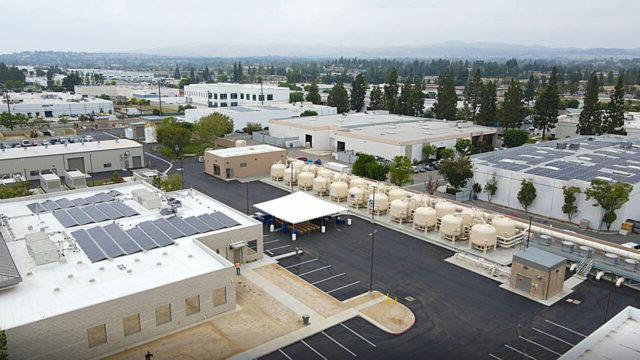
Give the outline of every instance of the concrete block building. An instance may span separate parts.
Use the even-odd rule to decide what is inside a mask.
[[[194,84],[185,86],[184,92],[186,103],[207,107],[233,107],[243,105],[254,105],[258,104],[262,105],[274,103],[288,103],[289,99],[290,89],[285,87],[279,87],[271,85],[253,84],[223,83],[214,83],[208,84],[205,83],[201,84]]]
[[[32,118],[36,117],[54,119],[64,116],[76,117],[80,115],[95,116],[102,114],[113,114],[114,110],[113,101],[96,98],[89,98],[67,93],[10,93],[8,108],[5,99],[2,100],[2,106],[0,106],[0,112],[5,112],[9,109],[12,114],[22,114]]]
[[[563,289],[566,264],[566,259],[560,256],[532,247],[524,251],[514,255],[511,268],[510,287],[523,292],[537,299],[545,300],[561,293]]]
[[[287,158],[287,151],[281,148],[264,144],[259,145],[246,146],[206,151],[204,157],[204,171],[208,174],[226,180],[251,176],[268,175],[272,164],[279,162],[285,163]]]

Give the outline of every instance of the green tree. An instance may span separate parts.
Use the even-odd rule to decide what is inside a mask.
[[[624,123],[624,107],[625,103],[624,96],[625,93],[623,80],[622,76],[619,76],[615,87],[610,97],[610,101],[607,105],[607,111],[604,117],[602,127],[602,133],[613,134],[617,134],[624,133],[623,129]]]
[[[376,162],[371,162],[366,165],[367,178],[380,181],[385,181],[387,177],[387,173],[389,172],[389,168],[384,164],[378,161],[374,161]]]
[[[455,148],[458,153],[462,156],[467,156],[471,155],[474,151],[474,147],[472,142],[468,139],[461,139],[463,138],[456,140]]]
[[[527,131],[519,129],[507,129],[503,131],[503,146],[510,148],[511,147],[517,147],[526,144],[529,138],[529,135]]]
[[[602,128],[602,113],[599,106],[598,93],[598,78],[595,71],[591,73],[591,74],[587,84],[583,108],[580,114],[576,130],[579,135],[600,135]]]
[[[306,96],[306,101],[310,102],[314,104],[321,104],[322,101],[321,96],[319,92],[319,89],[316,82],[314,81],[310,84],[308,92]]]
[[[194,126],[194,131],[197,137],[202,141],[208,143],[213,144],[217,138],[222,137],[232,132],[234,127],[233,121],[228,115],[215,112],[203,117],[198,120]]]
[[[483,85],[481,89],[480,106],[476,120],[476,124],[487,126],[493,125],[496,123],[497,113],[497,105],[496,84],[492,80]]]
[[[464,94],[464,114],[466,115],[465,119],[475,122],[475,118],[477,114],[480,104],[480,100],[481,90],[483,85],[481,76],[481,72],[480,68],[476,68],[473,77],[470,78],[469,81],[465,87]]]
[[[390,182],[398,186],[402,186],[407,185],[413,183],[412,172],[412,167],[411,160],[404,156],[396,156],[390,166],[389,170]]]
[[[528,103],[529,103],[535,98],[536,92],[536,83],[533,74],[530,74],[530,75],[524,89],[523,96],[524,100]]]
[[[263,130],[263,129],[262,125],[258,122],[247,122],[245,129],[245,132],[249,134],[251,134],[254,132],[258,132]]]
[[[206,65],[202,72],[202,77],[203,81],[207,82],[211,81],[211,74],[209,69]]]
[[[74,91],[75,86],[78,85],[82,85],[83,82],[82,79],[77,72],[73,72],[62,79],[62,85],[66,91]]]
[[[312,116],[316,116],[319,114],[315,111],[311,110],[304,110],[300,115],[300,117]]]
[[[152,185],[157,188],[160,189],[162,184],[162,180],[160,176],[154,176],[152,180]]]
[[[110,182],[114,184],[123,183],[124,181],[124,179],[116,172],[118,171],[113,171],[111,175]]]
[[[491,179],[488,180],[484,187],[484,191],[487,193],[488,201],[491,202],[493,197],[494,197],[497,192],[498,188],[498,184],[497,179],[495,174],[494,174]]]
[[[533,183],[529,180],[523,179],[521,183],[521,187],[517,195],[517,198],[526,213],[529,207],[537,197],[537,192],[535,187]]]
[[[465,187],[470,179],[473,178],[473,169],[472,164],[469,158],[465,156],[461,156],[457,158],[443,160],[439,167],[438,171],[449,184],[454,188],[456,192]]]
[[[174,79],[178,80],[182,78],[178,65],[176,65],[174,72]]]
[[[512,79],[509,87],[504,96],[504,100],[499,108],[500,120],[501,125],[503,128],[510,129],[520,128],[526,115],[525,109],[523,105],[523,97],[521,88],[519,82],[513,79]]]
[[[410,105],[411,97],[411,93],[413,92],[412,85],[408,78],[406,78],[405,81],[401,87],[399,97],[398,95],[396,106],[396,113],[403,115],[409,115],[411,112],[411,103]]]
[[[385,180],[387,175],[388,169],[385,165],[377,161],[374,156],[367,154],[360,154],[356,160],[352,167],[352,174],[359,176],[381,181]]]
[[[336,107],[338,113],[348,113],[350,106],[349,97],[347,91],[343,86],[342,82],[337,82],[333,87],[330,92],[328,96],[327,103],[329,106]]]
[[[396,113],[396,108],[398,92],[399,87],[398,84],[398,74],[396,69],[392,68],[389,72],[387,80],[384,86],[384,97],[385,109],[394,114]]]
[[[437,150],[438,150],[436,146],[432,144],[427,144],[425,145],[424,145],[422,150],[423,158],[424,160],[428,160],[437,156]]]
[[[158,143],[168,150],[177,158],[183,154],[183,150],[186,145],[188,145],[191,139],[191,131],[185,127],[178,124],[176,118],[166,118],[163,122],[156,126],[156,136]]]
[[[303,102],[304,100],[304,94],[301,92],[293,91],[295,92],[291,92],[289,96],[289,101],[290,103]]]
[[[455,152],[453,149],[449,148],[442,148],[438,150],[438,151],[440,159],[453,159],[455,156]]]
[[[161,181],[160,187],[163,191],[168,192],[176,191],[182,189],[182,176],[180,175],[175,174],[168,176],[166,179]]]
[[[29,121],[29,119],[26,115],[22,114],[13,114],[6,112],[0,114],[0,126],[10,130],[14,130],[16,128],[20,128],[26,126]]]
[[[32,195],[29,189],[29,182],[25,181],[23,181],[12,184],[0,186],[0,199],[4,199],[20,197],[25,196]],[[1,348],[0,351],[1,354]]]
[[[352,84],[352,87],[350,99],[351,110],[358,112],[360,112],[364,107],[365,98],[366,92],[368,86],[365,79],[363,74],[359,73],[355,78]]]
[[[180,79],[178,86],[178,88],[182,89],[187,85],[191,84],[192,78],[188,77]]]
[[[9,359],[7,345],[7,340],[5,331],[0,329],[0,360],[7,360]]]
[[[599,206],[602,208],[603,212],[599,228],[601,228],[602,223],[606,224],[607,230],[610,230],[611,225],[617,218],[616,211],[629,201],[629,196],[634,187],[630,184],[619,182],[612,184],[603,179],[593,179],[589,188],[587,188],[585,192],[587,201],[593,199],[596,203],[592,206]]]
[[[424,88],[421,79],[416,79],[411,89],[408,101],[407,107],[407,111],[406,115],[419,117],[423,115],[424,111],[424,101],[425,95],[423,92]]]
[[[533,126],[537,129],[542,131],[542,135],[544,140],[547,131],[555,128],[557,121],[560,100],[557,82],[557,71],[556,67],[553,67],[548,83],[538,97],[534,107],[534,117]]]
[[[563,186],[563,191],[564,203],[562,207],[562,212],[567,215],[569,222],[572,223],[572,220],[579,211],[578,207],[576,203],[577,199],[576,194],[580,194],[581,190],[578,186]]]
[[[437,91],[436,101],[433,106],[433,111],[437,119],[455,120],[457,117],[457,95],[455,91],[454,81],[449,69],[446,69],[443,74],[439,79],[438,92]]]
[[[382,91],[379,86],[375,85],[372,89],[370,93],[370,96],[369,109],[374,110],[380,110],[384,109],[384,100]]]

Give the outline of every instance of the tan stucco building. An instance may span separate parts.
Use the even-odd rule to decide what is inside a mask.
[[[238,147],[206,151],[204,155],[204,171],[208,174],[225,180],[244,177],[268,175],[270,171],[271,165],[279,161],[284,163],[287,158],[287,150],[269,145],[263,144],[258,145]]]
[[[562,292],[563,288],[566,264],[566,258],[535,248],[529,248],[520,253],[514,255],[511,270],[510,287],[537,299],[544,300]]]

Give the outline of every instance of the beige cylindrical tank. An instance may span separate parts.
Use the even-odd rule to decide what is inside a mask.
[[[445,214],[441,219],[440,230],[441,234],[449,236],[458,236],[462,235],[462,217],[452,214]],[[437,208],[436,213],[437,215]]]
[[[334,182],[339,181],[346,183],[348,185],[350,178],[351,177],[347,174],[343,173],[335,173],[333,176],[333,180]]]
[[[489,224],[476,224],[472,226],[469,237],[470,241],[470,245],[478,248],[485,249],[491,247],[495,247],[497,240],[497,232],[495,227]]]
[[[432,208],[428,207],[419,207],[415,209],[413,216],[414,227],[418,226],[417,227],[425,229],[435,227],[437,219],[436,215],[436,211]]]
[[[337,201],[338,202],[342,201],[346,199],[348,195],[348,186],[346,182],[338,181],[334,182],[330,185],[330,192],[329,190],[331,200]]]
[[[246,140],[240,139],[235,141],[235,147],[243,147],[247,146]]]
[[[333,176],[334,176],[335,172],[329,169],[324,168],[320,168],[317,172],[317,176],[321,176],[326,178],[330,180],[332,180]]]
[[[305,162],[297,159],[292,161],[293,167],[293,168],[297,170],[298,173],[300,173],[305,165],[306,165]]]
[[[388,195],[390,203],[398,199],[401,199],[406,198],[406,194],[407,194],[405,190],[398,188],[394,188],[390,190]]]
[[[313,187],[313,183],[315,178],[313,173],[311,172],[303,172],[298,175],[298,187],[301,189],[307,190],[312,188]]]
[[[298,172],[299,171],[294,168],[288,167],[284,170],[284,175],[283,177],[285,184],[292,184],[290,183],[296,184],[297,182]]]
[[[435,208],[437,215],[438,218],[442,218],[446,215],[452,214],[456,212],[456,206],[453,204],[447,201],[442,201],[435,204]]]
[[[270,171],[272,180],[281,181],[283,180],[284,174],[286,167],[287,166],[281,163],[276,163],[271,166],[271,170]]]
[[[317,176],[313,181],[312,189],[315,194],[323,196],[327,194],[329,190],[329,180],[326,178],[322,176]]]
[[[388,196],[381,192],[377,192],[374,194],[373,192],[368,198],[368,208],[369,212],[374,212],[378,214],[387,212],[389,207],[389,203]]]
[[[315,176],[317,172],[317,166],[312,164],[308,164],[303,166],[301,172],[309,172],[313,174]]]
[[[353,176],[352,176],[349,183],[349,188],[364,186],[368,185],[368,182],[364,179],[359,177]]]
[[[461,212],[459,213],[462,218],[463,221],[463,225],[468,226],[472,226],[475,215],[475,212],[471,209],[467,208],[463,208]]]
[[[390,202],[389,215],[392,220],[400,222],[406,221],[410,217],[409,202],[405,199],[396,199]]]
[[[496,230],[498,236],[505,238],[511,237],[515,235],[517,231],[516,227],[516,223],[511,219],[503,216],[495,216],[492,220],[491,224]]]
[[[367,201],[367,192],[365,186],[359,186],[357,187],[353,187],[349,189],[348,194],[347,202],[349,206],[357,208],[364,207]]]

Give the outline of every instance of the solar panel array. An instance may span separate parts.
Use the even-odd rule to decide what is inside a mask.
[[[66,198],[62,198],[57,200],[47,200],[43,202],[27,204],[27,207],[34,213],[39,213],[82,206],[91,204],[95,204],[112,201],[121,193],[115,190],[112,190],[108,192],[104,192],[84,198],[78,198],[70,200]]]
[[[76,226],[102,222],[108,220],[114,220],[139,214],[135,210],[124,204],[118,201],[110,203],[102,203],[93,205],[87,205],[79,207],[73,207],[65,209],[59,209],[52,212],[53,216],[66,228],[68,228]]]
[[[185,218],[180,218],[176,216],[166,219],[162,218],[156,220],[143,222],[125,231],[116,222],[105,226],[98,226],[87,229],[81,229],[71,232],[71,234],[85,253],[92,263],[120,256],[133,254],[145,250],[149,250],[174,244],[175,239],[236,226],[240,224],[221,212],[216,212]]]

